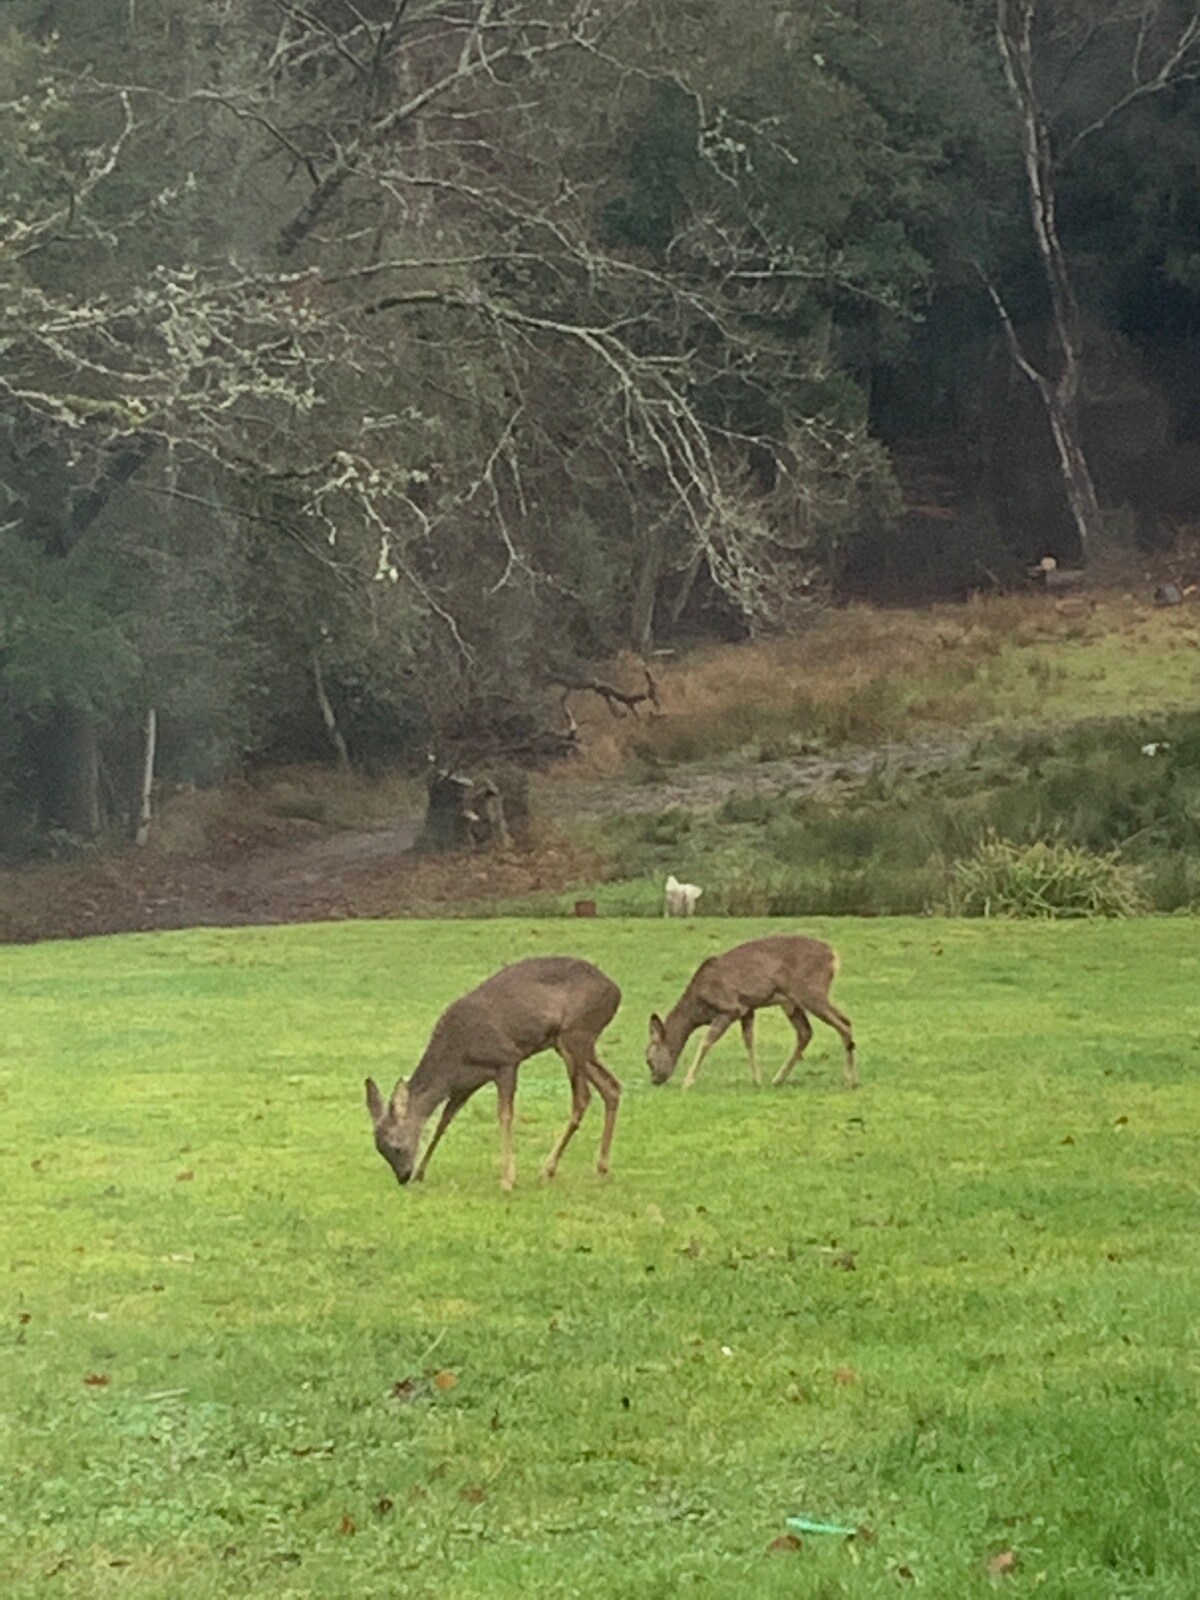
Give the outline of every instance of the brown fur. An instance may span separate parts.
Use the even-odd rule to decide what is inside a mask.
[[[754,1015],[765,1007],[780,1005],[794,1026],[797,1042],[792,1054],[772,1082],[782,1085],[812,1038],[809,1012],[839,1032],[845,1051],[845,1080],[847,1087],[858,1087],[852,1023],[830,1000],[830,989],[840,963],[836,952],[822,941],[798,936],[776,935],[748,942],[703,962],[664,1021],[656,1014],[651,1017],[647,1061],[655,1083],[663,1083],[672,1075],[687,1039],[702,1025],[709,1028],[684,1082],[690,1088],[708,1051],[736,1020],[740,1022],[755,1084],[761,1082],[754,1049]]]
[[[597,1170],[606,1173],[621,1091],[620,1081],[596,1058],[596,1040],[615,1014],[622,998],[616,984],[591,963],[570,957],[535,957],[508,966],[450,1005],[437,1022],[421,1060],[409,1081],[399,1079],[386,1105],[374,1079],[366,1079],[366,1100],[374,1124],[376,1146],[401,1183],[423,1178],[433,1152],[457,1112],[478,1089],[491,1082],[497,1087],[503,1158],[502,1186],[510,1189],[515,1178],[511,1133],[517,1069],[524,1060],[552,1047],[567,1067],[572,1093],[572,1116],[543,1167],[543,1176],[553,1177],[562,1153],[578,1127],[594,1087],[604,1101],[605,1113]],[[414,1173],[416,1154],[424,1124],[439,1105],[443,1115]]]

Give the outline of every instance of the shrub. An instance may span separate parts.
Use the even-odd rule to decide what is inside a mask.
[[[1139,914],[1147,908],[1137,872],[1121,862],[1116,852],[1100,854],[1059,842],[1040,841],[1026,846],[990,834],[980,842],[973,854],[952,865],[947,910],[956,915],[1032,918],[1125,917]]]

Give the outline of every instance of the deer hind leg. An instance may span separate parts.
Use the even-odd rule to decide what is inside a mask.
[[[414,1182],[423,1180],[429,1162],[438,1144],[452,1121],[474,1091],[468,1090],[450,1096],[444,1105],[439,1122],[426,1148],[414,1175]]]
[[[845,1050],[844,1079],[847,1088],[856,1088],[859,1084],[855,1058],[855,1043],[850,1019],[828,1000],[809,997],[806,1001],[807,1009],[834,1029],[842,1039]]]
[[[621,1083],[611,1071],[603,1065],[593,1052],[590,1058],[587,1070],[588,1079],[599,1094],[604,1104],[604,1122],[596,1169],[598,1174],[605,1175],[609,1169],[609,1159],[622,1089]]]
[[[709,1052],[729,1028],[735,1020],[735,1014],[720,1015],[712,1022],[697,1051],[683,1084],[685,1089],[693,1086],[700,1066]]]
[[[501,1136],[502,1168],[501,1187],[506,1191],[511,1190],[515,1181],[515,1159],[513,1149],[512,1129],[517,1073],[516,1066],[503,1068],[496,1076],[498,1099],[498,1112]]]
[[[748,1054],[751,1077],[755,1086],[760,1086],[762,1081],[756,1057],[754,1028],[755,1022],[755,1013],[751,1010],[740,1019],[742,1036]]]
[[[579,1127],[590,1100],[587,1063],[590,1055],[590,1044],[581,1053],[563,1040],[554,1047],[566,1066],[570,1082],[572,1097],[571,1113],[567,1124],[543,1165],[541,1176],[547,1179],[554,1178],[561,1157]]]
[[[796,1033],[796,1044],[790,1056],[772,1080],[773,1086],[780,1086],[785,1082],[807,1047],[813,1036],[813,1031],[806,1014],[800,1006],[790,1006],[783,1008]]]

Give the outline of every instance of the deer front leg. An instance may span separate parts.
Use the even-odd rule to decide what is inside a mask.
[[[498,1072],[496,1078],[498,1097],[498,1113],[501,1136],[502,1168],[501,1186],[504,1191],[511,1191],[515,1181],[515,1161],[513,1149],[512,1131],[516,1082],[516,1067],[507,1067]]]
[[[733,1015],[719,1016],[713,1021],[699,1047],[690,1069],[685,1078],[683,1088],[689,1088],[693,1086],[700,1066],[710,1051],[732,1024],[735,1019]]]
[[[741,1018],[741,1028],[743,1040],[748,1054],[752,1081],[755,1086],[761,1086],[762,1079],[756,1058],[754,1029],[755,1019],[755,1013],[751,1011]]]
[[[450,1096],[445,1103],[437,1126],[426,1148],[414,1175],[414,1181],[424,1180],[425,1173],[433,1153],[451,1122],[465,1103],[473,1091],[467,1091]]]

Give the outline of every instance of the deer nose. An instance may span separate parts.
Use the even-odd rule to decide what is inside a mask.
[[[412,1175],[411,1170],[405,1171],[396,1170],[395,1175],[399,1184],[405,1185],[409,1182]]]

